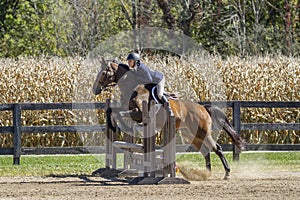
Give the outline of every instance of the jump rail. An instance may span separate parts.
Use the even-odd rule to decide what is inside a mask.
[[[13,133],[14,148],[0,148],[0,154],[6,154],[13,155],[13,164],[20,164],[20,157],[22,152],[25,148],[21,148],[21,135],[29,133],[46,132],[95,132],[105,129],[105,125],[95,125],[61,126],[22,126],[21,119],[21,113],[25,110],[75,110],[84,109],[88,110],[101,109],[105,109],[106,103],[98,102],[100,103],[27,103],[5,104],[0,104],[0,111],[12,111],[13,115],[13,126],[0,126],[0,133]],[[269,101],[216,101],[212,102],[197,102],[201,104],[211,104],[223,107],[228,107],[232,108],[233,116],[233,124],[236,131],[240,134],[241,130],[300,130],[300,119],[295,119],[296,123],[247,123],[241,122],[241,108],[300,108],[300,102],[298,101],[283,102]],[[300,150],[300,145],[298,144],[293,145],[289,144],[285,145],[247,145],[247,149],[256,150],[260,149],[269,150]],[[65,148],[57,148],[60,150],[55,150],[52,148],[44,148],[42,151],[43,154],[60,153],[68,153],[67,149],[69,149],[71,153],[83,153],[87,151],[79,147],[71,148],[67,147]],[[237,161],[239,157],[239,153],[235,147],[231,148],[233,145],[222,145],[228,150],[233,149],[234,157]],[[36,151],[33,150],[28,150],[32,153]],[[181,148],[178,146],[177,151]],[[80,149],[77,151],[73,149]]]

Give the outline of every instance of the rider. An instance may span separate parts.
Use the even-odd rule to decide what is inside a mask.
[[[155,71],[149,68],[143,63],[140,62],[140,55],[134,52],[131,52],[127,57],[128,64],[130,69],[134,72],[136,73],[136,79],[139,85],[140,84],[147,84],[152,83],[157,84],[157,92],[158,96],[162,103],[168,102],[168,100],[164,95],[164,91],[165,79],[163,73],[159,72],[160,71]]]

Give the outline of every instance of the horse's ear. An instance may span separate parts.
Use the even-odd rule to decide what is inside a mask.
[[[118,63],[114,62],[111,62],[110,65],[114,70],[117,70],[118,68]]]
[[[116,58],[112,60],[113,63],[120,64],[118,60]]]
[[[100,59],[99,57],[99,62],[101,66],[101,68],[100,66],[101,70],[105,68],[106,66],[106,61],[102,56]]]

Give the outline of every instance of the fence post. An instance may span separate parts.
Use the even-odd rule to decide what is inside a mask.
[[[163,106],[164,111],[164,115],[165,121],[163,129],[163,147],[164,151],[163,156],[163,175],[164,177],[168,177],[170,173],[170,159],[171,161],[170,154],[170,148],[169,143],[170,139],[169,130],[170,125],[169,112],[169,106],[166,101]]]
[[[149,130],[147,137],[148,137],[149,145],[149,149],[148,156],[150,163],[149,162],[150,177],[155,177],[155,167],[156,169],[155,162],[155,149],[156,131],[156,109],[155,101],[152,100],[150,103],[149,118],[150,116],[150,123],[148,124],[149,128],[148,130]]]
[[[143,162],[144,170],[143,169],[144,173],[143,176],[146,177],[150,176],[149,175],[148,172],[149,172],[148,168],[149,170],[148,164],[150,159],[149,156],[149,141],[148,143],[149,139],[150,125],[151,122],[149,121],[151,120],[149,115],[147,102],[145,101],[143,101],[142,104],[142,110],[143,108],[142,116],[144,128],[143,132],[143,136],[144,154],[144,158]]]
[[[176,175],[175,163],[176,157],[176,134],[175,136],[176,128],[175,117],[171,109],[169,109],[169,114],[168,112],[169,120],[169,136],[170,141],[168,145],[170,145],[170,177],[175,177]],[[169,108],[169,103],[168,106]]]
[[[16,165],[20,165],[21,147],[21,133],[22,135],[21,128],[21,106],[18,104],[14,104],[13,109],[13,135],[14,133],[13,140],[14,149],[13,154],[13,164]]]
[[[165,102],[164,107],[166,116],[166,120],[163,133],[164,133],[163,137],[164,145],[164,166],[163,173],[164,177],[175,177],[175,170],[176,150],[175,131],[175,117],[170,107],[169,103]]]
[[[115,134],[108,126],[108,125],[107,121],[110,120],[109,117],[111,117],[110,115],[106,115],[106,150],[106,169],[110,169],[111,168],[116,169],[116,153],[112,144],[114,142],[115,138]],[[110,99],[106,99],[106,109],[105,107],[106,113],[109,108],[110,108],[111,104]]]
[[[234,128],[238,135],[240,135],[241,127],[241,115],[240,117],[241,111],[241,103],[240,101],[237,101],[233,102],[233,124]],[[240,151],[234,144],[233,147],[233,159],[234,161],[238,161],[239,159]]]

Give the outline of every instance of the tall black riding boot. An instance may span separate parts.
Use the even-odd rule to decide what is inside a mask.
[[[168,98],[166,96],[162,96],[161,101],[163,105],[165,102],[169,102]]]

